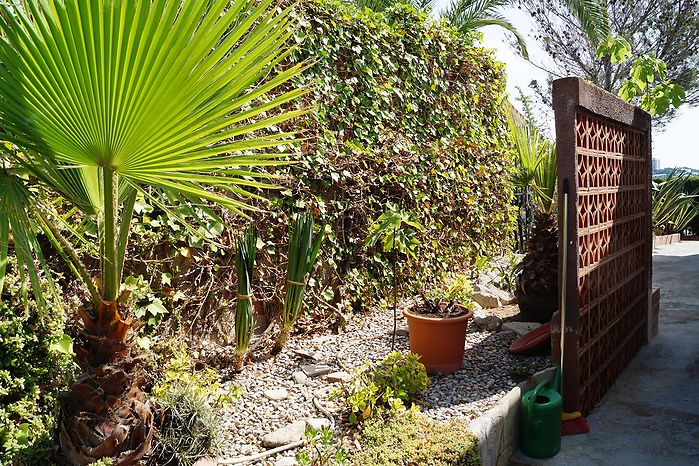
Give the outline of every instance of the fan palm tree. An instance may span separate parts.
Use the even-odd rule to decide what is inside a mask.
[[[279,110],[303,95],[303,88],[272,92],[302,70],[302,63],[275,75],[273,68],[289,55],[287,40],[293,32],[289,11],[272,8],[272,0],[220,0],[198,1],[170,0],[29,0],[0,3],[0,206],[0,292],[9,250],[16,255],[20,275],[27,281],[41,304],[40,275],[51,281],[37,237],[41,231],[54,244],[90,297],[78,312],[85,327],[76,347],[76,360],[85,372],[62,399],[62,419],[59,436],[63,454],[73,464],[84,465],[109,456],[118,465],[136,464],[147,452],[156,432],[150,407],[140,390],[141,381],[134,371],[139,359],[133,349],[134,323],[120,297],[123,271],[135,199],[139,192],[158,203],[154,192],[163,191],[192,203],[212,202],[237,212],[250,208],[246,199],[257,196],[251,190],[270,186],[269,176],[253,168],[280,163],[277,146],[294,140],[294,134],[266,130],[304,112],[300,110]],[[100,274],[94,277],[79,256],[61,218],[45,202],[46,194],[62,198],[71,208],[96,221],[99,241]]]

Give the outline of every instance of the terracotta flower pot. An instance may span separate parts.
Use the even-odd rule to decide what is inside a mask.
[[[420,362],[425,365],[428,372],[439,372],[444,373],[453,372],[461,368],[463,363],[466,332],[469,319],[473,318],[473,311],[469,311],[465,314],[457,317],[443,318],[429,317],[411,312],[412,307],[403,310],[404,316],[408,319],[410,346],[411,352],[421,355]]]

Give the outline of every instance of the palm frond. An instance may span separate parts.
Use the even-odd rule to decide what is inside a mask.
[[[431,10],[435,8],[438,1],[439,0],[413,0],[413,4],[416,8],[424,10]]]
[[[512,23],[503,16],[500,11],[502,8],[511,4],[513,0],[453,0],[447,9],[442,14],[450,24],[461,32],[466,33],[487,26],[498,26],[513,34],[515,38],[523,56],[528,59],[528,52],[524,38]]]
[[[36,228],[28,213],[34,209],[34,196],[25,185],[23,179],[19,177],[0,170],[0,293],[1,295],[7,268],[8,249],[12,241],[13,251],[17,261],[17,270],[22,280],[22,293],[26,304],[28,296],[28,291],[26,285],[29,282],[39,307],[45,306],[39,274],[43,270],[44,276],[53,291],[54,285],[36,236]]]
[[[533,201],[539,211],[549,214],[553,212],[555,205],[554,201],[557,176],[557,161],[555,144],[551,143],[541,136],[537,128],[517,123],[511,114],[509,118],[510,138],[513,145],[517,167],[511,178],[514,185],[519,188],[527,188],[531,189]]]
[[[261,98],[299,72],[303,65],[297,65],[262,83],[273,67],[289,53],[283,45],[294,30],[287,9],[279,13],[270,8],[272,0],[255,3],[244,0],[204,2],[155,2],[92,0],[75,1],[29,0],[23,6],[3,4],[0,24],[7,37],[0,45],[0,60],[5,66],[0,72],[0,118],[6,139],[26,152],[26,163],[39,176],[38,167],[60,167],[42,180],[87,210],[86,198],[94,202],[98,167],[109,166],[118,176],[139,183],[184,190],[239,211],[245,209],[245,203],[206,193],[205,185],[238,177],[221,175],[221,168],[236,167],[236,158],[248,164],[255,159],[248,151],[279,146],[286,136],[273,133],[256,137],[252,143],[244,137],[302,114],[303,110],[275,114],[274,110],[302,96],[304,89],[294,89],[264,103]],[[184,182],[195,175],[198,182]],[[69,191],[82,188],[79,193]]]
[[[607,11],[606,3],[601,0],[563,0],[566,6],[577,20],[592,44],[597,46],[602,39],[609,35],[610,31],[610,23]]]

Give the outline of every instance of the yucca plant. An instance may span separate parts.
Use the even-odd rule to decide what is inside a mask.
[[[652,220],[654,233],[659,235],[683,232],[695,217],[699,216],[699,189],[691,193],[685,193],[686,180],[689,176],[688,174],[678,173],[673,170],[664,181],[653,183],[652,200]]]
[[[322,229],[313,242],[314,219],[310,213],[298,213],[291,229],[290,239],[288,247],[288,264],[286,290],[282,315],[281,329],[272,349],[273,354],[280,352],[288,341],[293,327],[301,313],[306,287],[312,270],[314,266],[324,238],[324,233]]]
[[[257,238],[253,227],[249,226],[244,233],[237,238],[236,264],[238,281],[238,292],[236,304],[235,323],[236,354],[235,365],[235,370],[238,371],[242,370],[252,333],[253,313],[252,279],[255,260]]]
[[[278,146],[294,140],[293,134],[266,130],[300,114],[304,110],[279,110],[305,93],[302,89],[275,90],[301,71],[302,63],[277,74],[273,69],[289,55],[287,41],[294,31],[288,10],[272,9],[272,0],[147,1],[133,0],[29,0],[0,3],[0,192],[0,287],[10,244],[18,261],[20,273],[42,303],[38,278],[42,272],[50,278],[36,235],[41,231],[58,250],[90,297],[78,311],[84,328],[75,346],[76,360],[85,372],[62,398],[61,449],[68,462],[80,465],[111,457],[116,465],[134,465],[147,453],[156,435],[151,407],[139,388],[143,380],[135,372],[139,359],[134,348],[134,321],[120,293],[134,204],[138,192],[157,204],[159,190],[184,202],[199,204],[211,202],[240,213],[249,207],[245,198],[258,197],[251,189],[269,187],[268,175],[251,167],[280,164]],[[73,245],[74,233],[66,234],[66,223],[45,199],[47,195],[60,197],[68,208],[96,222],[99,241],[99,271],[89,270]],[[162,203],[158,206],[178,217]]]
[[[530,190],[535,210],[534,221],[523,258],[516,269],[517,278],[515,285],[515,291],[521,311],[530,318],[542,321],[548,320],[557,307],[558,235],[555,216],[555,198],[557,174],[556,146],[541,136],[537,128],[527,124],[517,124],[512,116],[509,120],[510,138],[515,152],[516,168],[511,180],[517,188]]]

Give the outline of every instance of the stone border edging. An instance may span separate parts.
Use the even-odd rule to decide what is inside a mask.
[[[511,457],[517,450],[519,446],[520,401],[523,394],[532,389],[543,380],[552,381],[556,371],[556,367],[550,367],[535,374],[509,391],[495,406],[469,424],[469,430],[478,437],[480,454],[484,466],[507,466]]]

